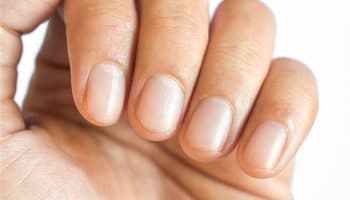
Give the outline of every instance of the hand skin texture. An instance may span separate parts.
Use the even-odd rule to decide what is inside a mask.
[[[275,24],[273,15],[263,4],[255,0],[225,0],[219,7],[211,23],[208,16],[208,3],[203,0],[103,0],[99,1],[83,0],[14,0],[1,0],[0,96],[1,116],[0,198],[4,200],[21,199],[119,199],[123,200],[144,199],[206,199],[210,200],[291,199],[290,185],[295,154],[311,128],[318,106],[316,83],[312,73],[300,62],[286,58],[272,59]],[[46,19],[50,20],[46,37],[36,60],[36,67],[23,108],[19,109],[13,99],[16,86],[16,69],[21,53],[21,35],[29,32]]]

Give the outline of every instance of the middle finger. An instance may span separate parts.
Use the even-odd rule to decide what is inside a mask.
[[[176,130],[190,98],[204,54],[207,43],[208,33],[208,1],[198,0],[189,1],[185,0],[148,0],[140,2],[141,10],[140,29],[135,70],[133,76],[133,81],[129,99],[128,110],[129,120],[135,129],[144,137],[151,140],[163,140],[169,138]]]

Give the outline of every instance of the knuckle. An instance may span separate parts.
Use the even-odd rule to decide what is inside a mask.
[[[240,44],[238,43],[233,45],[221,44],[223,45],[218,45],[212,49],[212,58],[216,58],[216,62],[222,63],[222,65],[229,65],[228,67],[248,75],[254,76],[259,74],[258,70],[256,70],[256,64],[261,60],[261,56],[257,50],[259,45],[257,43],[251,42],[248,44]]]
[[[271,95],[271,97],[265,96],[259,99],[257,105],[260,109],[259,111],[262,113],[271,113],[272,116],[277,119],[281,119],[283,121],[287,121],[292,117],[302,118],[316,112],[317,104],[313,96],[309,94],[304,92],[300,92],[299,90],[295,88],[294,89],[290,88],[288,93],[283,93],[283,96],[278,96],[279,93],[277,93],[273,96],[274,93],[267,93]],[[272,86],[271,90],[276,90],[276,88]]]
[[[289,104],[288,103],[284,103],[280,101],[272,101],[268,103],[264,103],[264,107],[263,112],[270,113],[272,113],[275,119],[280,119],[283,121],[289,121],[285,119],[287,119],[294,115],[295,111],[294,107],[289,106]]]
[[[122,33],[124,32],[129,34],[135,32],[137,28],[137,17],[136,12],[131,12],[125,9],[122,9],[116,6],[106,5],[102,4],[98,2],[93,2],[95,3],[89,2],[91,3],[86,3],[81,5],[79,4],[75,4],[70,7],[65,9],[66,13],[66,20],[68,25],[75,26],[84,26],[88,27],[92,26],[94,27],[90,27],[96,29],[96,26],[103,31],[107,31],[111,30],[116,31]],[[75,12],[78,10],[83,10],[83,12]],[[77,7],[79,5],[82,7]]]
[[[169,12],[165,14],[155,14],[151,16],[148,16],[148,25],[149,23],[151,29],[158,32],[164,32],[167,34],[180,33],[186,35],[192,39],[201,38],[202,38],[203,32],[204,32],[200,20],[192,14],[188,12],[178,10],[180,11],[175,11]]]
[[[90,17],[96,20],[97,20],[98,23],[103,22],[101,25],[103,28],[110,29],[118,31],[130,32],[134,32],[136,31],[137,23],[137,18],[131,14],[124,11],[116,12],[114,9],[110,8],[102,7],[98,7],[100,8],[95,9],[93,13]]]
[[[0,50],[0,69],[2,70],[6,68],[14,68],[14,67],[17,63],[18,59],[19,59],[22,48],[22,45],[19,36],[7,29],[1,26],[0,27],[0,41],[1,45]],[[7,73],[2,72],[2,73],[7,74]]]

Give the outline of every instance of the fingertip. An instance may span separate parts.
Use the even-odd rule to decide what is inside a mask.
[[[244,130],[237,153],[238,162],[243,171],[250,176],[257,178],[266,178],[274,176],[281,172],[290,162],[293,158],[308,134],[316,115],[318,105],[316,84],[313,74],[304,64],[289,58],[280,58],[273,61],[268,76],[265,81]]]

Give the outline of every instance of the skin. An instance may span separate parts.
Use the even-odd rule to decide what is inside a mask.
[[[66,0],[62,7],[59,0],[2,1],[1,6],[1,95],[1,108],[0,173],[1,199],[292,199],[290,188],[295,153],[309,132],[317,112],[318,105],[316,84],[312,73],[300,62],[286,58],[272,59],[275,27],[273,15],[262,3],[252,0],[226,0],[218,7],[213,21],[209,23],[207,5],[204,1],[168,0],[154,0],[134,2],[130,0],[96,1],[84,1]],[[138,106],[142,105],[143,89],[149,78],[164,74],[176,82],[183,93],[183,107],[174,129],[160,134],[144,125],[138,113]],[[226,101],[233,114],[227,140],[220,151],[193,148],[189,135],[188,131],[199,105],[211,96]],[[21,52],[21,35],[32,30],[46,19],[51,19],[46,38],[36,60],[36,67],[22,111],[13,100],[16,84],[16,68]],[[106,105],[96,92],[91,85],[89,77],[94,71],[96,63],[107,63],[116,67],[124,74],[125,97],[113,96],[122,102],[121,110],[116,109],[109,118],[90,110],[88,97],[99,103],[97,109]],[[272,167],[260,167],[248,162],[247,155],[261,124],[266,122],[284,133],[283,147]],[[261,157],[259,153],[250,155],[258,162]],[[104,79],[98,87],[102,90],[110,85],[103,85]]]

